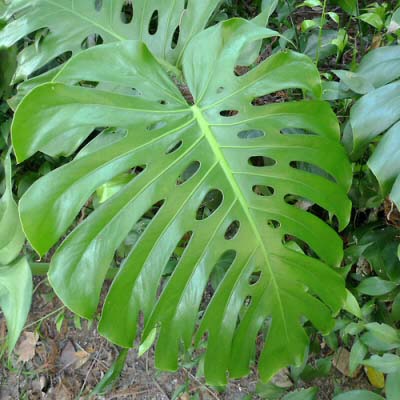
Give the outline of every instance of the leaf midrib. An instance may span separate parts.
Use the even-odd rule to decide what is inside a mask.
[[[265,265],[269,273],[272,285],[274,289],[277,301],[279,312],[281,315],[285,333],[285,337],[289,342],[289,335],[285,317],[284,309],[278,284],[270,262],[269,257],[260,233],[255,222],[242,192],[234,177],[230,167],[224,156],[216,139],[210,128],[210,125],[203,115],[202,109],[195,105],[191,107],[195,119],[208,142],[229,183],[237,198],[248,220],[252,230],[263,254],[265,261]]]

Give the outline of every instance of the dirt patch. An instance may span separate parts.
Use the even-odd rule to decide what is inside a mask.
[[[121,350],[97,334],[96,324],[74,318],[73,314],[66,310],[55,296],[45,279],[39,280],[35,278],[37,288],[34,295],[32,309],[25,330],[27,334],[19,341],[28,340],[22,344],[26,362],[18,361],[19,355],[14,354],[8,359],[4,355],[1,361],[0,378],[0,399],[5,400],[25,399],[34,400],[65,400],[86,399],[107,372]],[[136,350],[132,349],[128,354],[125,366],[113,389],[103,396],[98,395],[90,398],[111,400],[116,399],[165,400],[176,398],[182,400],[196,399],[205,400],[222,400],[261,399],[256,394],[257,377],[255,373],[244,379],[232,382],[222,391],[207,387],[201,378],[196,377],[196,365],[187,364],[177,373],[167,373],[156,370],[154,366],[154,354],[152,350],[139,358]],[[362,373],[357,379],[346,378],[333,368],[330,377],[323,379],[317,379],[306,384],[300,383],[297,388],[315,386],[320,387],[319,400],[332,400],[335,388],[340,387],[350,390],[355,389],[371,389]],[[0,313],[0,333],[4,345],[5,322]]]

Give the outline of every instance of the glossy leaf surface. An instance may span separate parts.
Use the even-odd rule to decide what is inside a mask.
[[[157,211],[122,264],[105,301],[100,326],[101,333],[115,343],[129,348],[134,343],[140,312],[145,320],[144,339],[157,327],[156,366],[162,369],[176,369],[181,346],[190,347],[194,334],[198,343],[206,337],[205,371],[208,382],[218,384],[226,383],[226,371],[233,377],[247,375],[259,332],[267,327],[266,343],[258,362],[261,378],[266,381],[281,367],[302,362],[308,341],[302,322],[306,318],[325,334],[333,327],[332,315],[340,309],[346,297],[343,279],[336,270],[342,260],[342,243],[335,231],[314,215],[293,205],[293,199],[307,199],[335,215],[341,228],[346,227],[351,206],[346,194],[351,180],[351,169],[344,150],[340,145],[338,123],[328,104],[317,100],[257,105],[256,98],[287,88],[301,89],[318,97],[321,93],[319,72],[307,57],[291,52],[278,53],[239,77],[234,72],[237,61],[250,45],[277,33],[243,20],[234,19],[208,29],[195,37],[185,51],[182,64],[187,86],[195,105],[190,105],[156,59],[143,43],[130,41],[96,47],[76,56],[58,73],[53,82],[34,89],[19,106],[13,125],[13,142],[18,160],[22,161],[72,133],[84,140],[95,127],[109,127],[83,148],[73,161],[41,178],[26,193],[20,203],[20,213],[24,229],[33,247],[41,254],[46,253],[68,229],[84,204],[100,186],[140,166],[142,171],[103,203],[66,238],[53,257],[49,276],[52,286],[68,307],[81,316],[91,319],[96,311],[103,282],[115,251],[145,213],[156,206]],[[198,322],[198,314],[211,272],[228,253],[232,257],[226,272]],[[168,282],[161,278],[171,256],[183,238],[187,243]],[[100,82],[97,88],[81,87],[73,83],[83,81]],[[296,239],[306,253],[292,245]]]
[[[179,62],[181,54],[191,37],[203,29],[214,11],[219,5],[219,0],[187,0],[162,1],[156,0],[135,0],[134,2],[123,0],[13,0],[3,14],[3,18],[11,21],[0,34],[0,46],[8,47],[29,34],[47,28],[49,32],[43,34],[39,41],[29,45],[19,54],[19,66],[17,74],[20,78],[24,78],[62,54],[69,52],[76,54],[84,49],[87,41],[107,43],[129,39],[143,40],[156,56],[174,65]]]
[[[339,74],[342,79],[353,91],[364,94],[354,105],[351,110],[350,123],[348,133],[352,140],[351,149],[354,159],[360,158],[369,143],[376,141],[378,136],[384,133],[368,162],[369,166],[379,182],[384,196],[389,196],[396,205],[400,208],[400,80],[400,46],[391,46],[374,50],[364,58],[355,74],[349,75],[343,71]]]
[[[8,153],[4,162],[5,178],[6,179],[5,192],[0,201],[0,307],[6,319],[8,331],[7,338],[7,343],[9,351],[13,349],[23,328],[31,304],[32,286],[31,270],[26,260],[24,259],[14,262],[15,259],[20,253],[25,240],[19,219],[17,206],[13,198],[11,178],[11,161]]]

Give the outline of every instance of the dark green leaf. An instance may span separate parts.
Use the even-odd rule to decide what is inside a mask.
[[[360,293],[372,296],[378,296],[386,294],[390,292],[396,288],[397,284],[394,282],[383,280],[378,277],[370,277],[372,278],[367,278],[362,281],[357,288]]]

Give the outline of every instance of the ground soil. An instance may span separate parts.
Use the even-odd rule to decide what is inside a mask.
[[[30,399],[64,400],[87,399],[89,394],[103,377],[115,360],[120,350],[97,334],[96,324],[89,325],[86,321],[81,321],[81,327],[67,310],[61,310],[66,313],[61,328],[57,329],[58,316],[62,305],[52,292],[45,279],[36,278],[35,282],[37,286],[25,332],[38,333],[37,341],[32,358],[26,362],[18,361],[18,355],[13,354],[10,359],[2,357],[0,373],[0,400]],[[172,399],[180,388],[183,392],[175,398],[181,400],[191,400],[190,395],[197,394],[196,399],[213,400],[231,400],[248,399],[260,399],[255,393],[257,378],[255,374],[245,379],[231,382],[225,390],[221,391],[205,386],[202,379],[196,377],[196,369],[188,366],[175,373],[161,373],[154,368],[152,350],[139,358],[135,349],[128,353],[127,361],[120,378],[106,395],[89,398],[110,400],[117,399],[164,400]],[[351,390],[364,388],[371,389],[363,373],[356,379],[348,379],[333,368],[329,377],[312,381],[307,384],[300,382],[292,388],[315,386],[319,388],[319,400],[332,400],[335,388],[340,387]],[[4,319],[0,313],[0,339],[3,344],[6,331]]]

